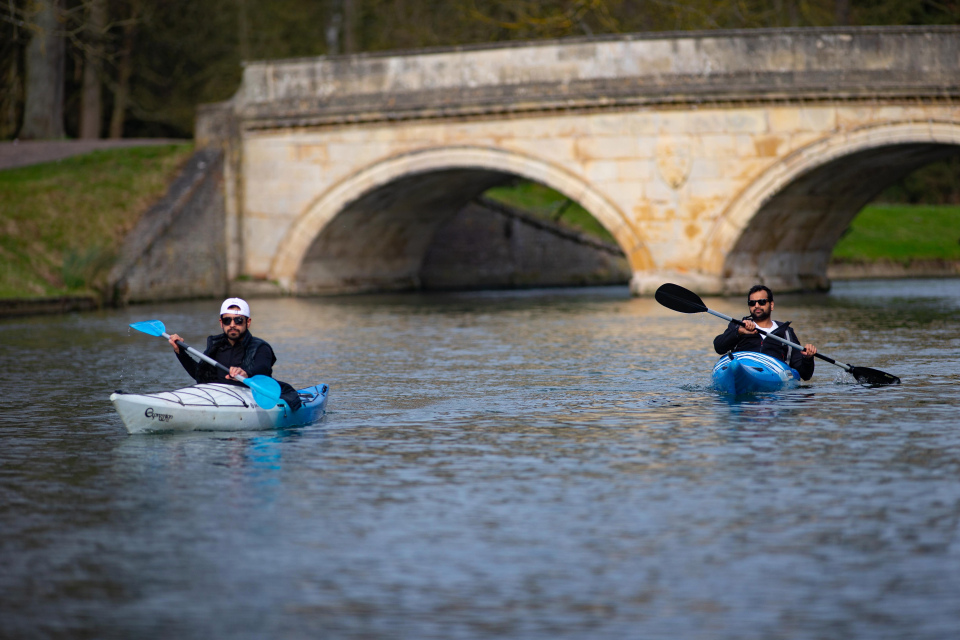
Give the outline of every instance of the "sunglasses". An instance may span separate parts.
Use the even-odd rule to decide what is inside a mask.
[[[760,299],[752,300],[748,300],[748,307],[751,307],[755,305],[759,305],[764,306],[770,301],[766,298],[762,298]]]
[[[230,326],[231,324],[235,324],[241,326],[245,324],[246,320],[244,316],[231,317],[227,317],[221,316],[221,323],[225,326]]]

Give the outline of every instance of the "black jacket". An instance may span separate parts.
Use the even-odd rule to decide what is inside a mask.
[[[755,334],[742,335],[737,332],[741,325],[731,322],[725,332],[717,336],[714,340],[714,346],[717,353],[722,354],[741,351],[758,352],[768,355],[786,363],[792,368],[796,369],[803,380],[809,380],[814,372],[814,358],[804,358],[801,351],[772,339],[763,339],[759,331]],[[802,344],[791,327],[789,322],[778,321],[778,327],[771,334],[798,344]],[[752,320],[752,316],[745,316],[743,320]]]
[[[235,366],[240,367],[251,377],[257,375],[272,376],[272,366],[276,362],[276,358],[269,344],[262,340],[253,336],[249,332],[245,332],[242,339],[234,345],[230,345],[226,335],[222,334],[209,336],[204,354],[227,367]],[[188,354],[184,348],[176,355],[187,373],[199,383],[209,383],[216,382],[243,386],[242,382],[225,379],[226,373],[204,361],[195,361]]]
[[[207,346],[203,353],[227,367],[237,366],[243,369],[249,377],[260,375],[272,376],[272,366],[277,361],[273,351],[268,343],[251,335],[248,330],[236,345],[231,345],[225,334],[212,335],[207,338]],[[220,383],[244,386],[242,382],[225,379],[226,373],[204,361],[196,361],[182,348],[176,356],[188,374],[198,383]],[[301,406],[299,395],[293,387],[287,383],[279,381],[281,389],[281,397],[294,411]]]

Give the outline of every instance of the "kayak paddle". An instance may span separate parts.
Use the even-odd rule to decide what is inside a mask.
[[[254,399],[259,406],[265,409],[274,408],[280,399],[281,390],[278,382],[269,376],[257,375],[249,378],[236,377],[252,390]],[[130,327],[146,334],[169,339],[170,335],[166,332],[164,324],[158,320],[152,320],[129,324]],[[193,355],[222,370],[229,374],[229,368],[182,342],[178,340],[177,344]]]
[[[744,322],[707,308],[698,295],[678,285],[670,283],[665,283],[659,287],[655,294],[655,299],[662,305],[672,310],[684,313],[696,313],[705,312],[744,327]],[[902,383],[899,377],[873,368],[852,366],[835,360],[816,352],[814,356],[844,369],[854,377],[858,383],[878,386]],[[802,350],[802,346],[791,341],[779,337],[757,327],[759,331],[763,332],[766,336],[789,346]]]

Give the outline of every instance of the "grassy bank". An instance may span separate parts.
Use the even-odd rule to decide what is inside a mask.
[[[523,181],[511,186],[498,187],[485,191],[485,196],[506,205],[540,217],[564,224],[616,245],[615,239],[593,216],[577,203],[570,200],[561,194],[545,186],[531,182]]]
[[[0,171],[0,298],[23,298],[87,294],[102,285],[117,253],[121,241],[143,212],[163,195],[173,177],[193,151],[192,143],[174,145],[127,148],[99,151],[56,162]]]
[[[916,260],[937,260],[960,261],[960,206],[900,205],[873,205],[867,207],[854,219],[847,232],[836,245],[832,256],[834,261],[867,263],[885,260],[907,264]]]

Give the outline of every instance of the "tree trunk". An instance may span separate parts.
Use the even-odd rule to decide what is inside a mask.
[[[338,11],[332,14],[325,29],[326,51],[326,55],[336,55],[340,53],[339,40],[340,42],[340,33],[342,25],[342,14]]]
[[[241,63],[251,59],[249,40],[249,23],[247,5],[246,0],[238,0],[239,44],[239,50]]]
[[[118,67],[118,79],[110,125],[109,136],[112,140],[122,138],[126,112],[129,99],[130,80],[132,73],[133,50],[136,30],[136,11],[124,27],[123,47]]]
[[[359,0],[343,0],[343,52],[348,54],[357,52],[358,48],[357,27],[357,12]]]
[[[87,7],[87,47],[84,58],[84,68],[81,101],[80,139],[97,139],[101,137],[103,112],[102,105],[102,87],[101,76],[103,61],[103,43],[106,20],[105,0],[89,0]]]
[[[59,0],[37,0],[37,11],[32,22],[34,32],[26,51],[26,73],[24,121],[19,138],[28,139],[58,139],[64,137],[63,106],[65,87],[65,45],[59,21]]]
[[[837,26],[850,26],[850,0],[835,0],[835,21]]]
[[[21,90],[21,81],[18,62],[19,46],[13,45],[9,47],[12,53],[6,68],[2,70],[3,75],[1,85],[7,88],[0,94],[0,139],[6,139],[12,137],[16,132],[19,123],[18,112],[18,104],[22,97]]]

